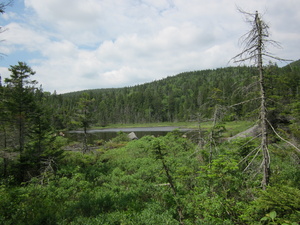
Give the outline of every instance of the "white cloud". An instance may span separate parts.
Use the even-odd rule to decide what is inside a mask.
[[[243,22],[243,16],[237,12],[236,4],[247,11],[258,10],[265,13],[266,20],[271,22],[271,32],[275,40],[279,39],[286,51],[276,50],[277,53],[289,58],[297,59],[299,46],[299,33],[298,29],[300,21],[298,11],[300,3],[291,0],[287,0],[284,5],[280,0],[274,0],[270,6],[268,0],[255,0],[250,2],[245,0],[230,2],[223,0],[206,1],[202,0],[130,0],[126,1],[108,0],[88,0],[84,1],[76,0],[24,0],[26,9],[21,16],[17,12],[9,12],[3,16],[9,30],[1,35],[7,40],[0,48],[0,52],[8,54],[17,53],[21,51],[36,52],[40,57],[32,57],[27,59],[37,73],[36,78],[43,85],[45,90],[63,92],[94,88],[120,87],[133,85],[140,83],[148,82],[185,71],[221,67],[226,66],[228,61],[239,52],[238,39],[250,28]],[[0,73],[5,69],[1,66]]]
[[[10,12],[2,14],[2,18],[5,20],[9,20],[13,19],[18,18],[18,15],[16,13],[12,12]]]
[[[32,30],[29,26],[26,25],[13,22],[14,23],[10,23],[3,28],[7,30],[5,32],[1,34],[1,36],[5,41],[3,47],[8,47],[12,50],[10,51],[14,51],[17,49],[16,48],[24,50],[33,51],[42,51],[42,47],[43,48],[48,45],[49,42],[46,36],[38,31],[36,31]],[[2,50],[0,47],[0,51]]]

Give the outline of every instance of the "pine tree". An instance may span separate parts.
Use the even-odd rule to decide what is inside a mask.
[[[24,149],[25,141],[25,137],[27,132],[28,124],[33,107],[34,107],[33,102],[35,86],[34,86],[37,82],[34,80],[30,80],[30,77],[34,75],[35,73],[26,63],[20,62],[16,66],[12,66],[8,69],[11,73],[10,78],[6,78],[5,82],[7,85],[5,96],[7,98],[6,105],[7,109],[10,113],[12,122],[17,129],[17,133],[18,135],[17,139],[18,143],[18,149],[21,154]]]
[[[88,151],[87,136],[87,130],[91,125],[94,120],[95,116],[93,108],[93,104],[95,100],[94,98],[90,98],[89,94],[85,93],[83,93],[81,98],[79,99],[78,104],[78,110],[76,116],[76,120],[79,124],[81,128],[83,128],[84,133],[83,144],[83,152],[87,152]]]

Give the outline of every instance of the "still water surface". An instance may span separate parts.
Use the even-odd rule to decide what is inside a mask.
[[[88,133],[88,143],[92,143],[96,140],[101,140],[108,141],[117,136],[117,133],[121,131],[127,133],[129,133],[134,132],[138,138],[140,138],[147,135],[162,136],[166,135],[167,133],[176,129],[179,129],[183,134],[192,131],[191,129],[182,129],[178,127],[139,127],[135,128],[115,128],[101,129],[97,129],[89,130]],[[69,131],[66,135],[67,137],[73,141],[81,141],[83,137],[83,131]]]

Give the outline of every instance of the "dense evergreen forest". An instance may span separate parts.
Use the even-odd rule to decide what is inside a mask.
[[[0,224],[182,224],[298,224],[300,220],[300,151],[297,147],[300,141],[300,96],[299,92],[300,80],[300,68],[298,61],[281,68],[274,64],[265,65],[268,112],[268,118],[271,123],[269,139],[270,164],[271,174],[267,189],[262,189],[261,183],[262,175],[261,169],[262,157],[259,150],[259,137],[238,138],[227,141],[228,136],[224,136],[227,121],[257,121],[259,107],[257,81],[257,68],[243,66],[188,72],[149,83],[126,88],[90,90],[59,95],[44,92],[32,78],[35,73],[27,64],[22,62],[10,68],[11,77],[1,82],[0,91],[1,96],[0,103],[0,145]],[[196,124],[211,120],[211,128],[203,130],[199,127],[199,136],[195,139],[188,139],[176,130],[163,137],[146,136],[138,140],[130,141],[125,133],[121,133],[115,138],[107,142],[99,140],[91,149],[85,142],[81,151],[66,151],[64,147],[74,145],[61,132],[70,129],[87,129],[91,126],[104,126],[117,123],[145,123],[167,121],[192,121]]]
[[[233,120],[258,117],[253,111],[258,109],[259,101],[250,101],[257,96],[257,69],[254,67],[230,67],[219,69],[199,71],[187,72],[153,82],[135,86],[122,88],[89,90],[58,95],[54,94],[49,96],[48,100],[53,109],[53,121],[59,129],[72,129],[76,128],[76,123],[73,116],[77,113],[79,100],[85,92],[85,99],[94,99],[88,109],[93,112],[93,125],[104,126],[111,124],[141,123],[158,122],[191,121],[207,120],[212,118],[218,105],[226,113],[227,120]],[[292,102],[298,96],[299,88],[299,74],[298,67],[289,65],[283,68],[271,64],[266,67],[267,77],[269,85],[268,90],[270,98],[270,103],[275,107]],[[272,110],[273,113],[278,115],[284,111]],[[239,103],[249,100],[248,104],[239,104]]]

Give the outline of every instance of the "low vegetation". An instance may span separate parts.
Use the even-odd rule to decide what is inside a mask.
[[[209,143],[201,148],[196,144],[183,137],[181,133],[176,130],[163,137],[146,136],[138,140],[128,141],[126,134],[122,134],[95,150],[88,153],[67,151],[63,153],[63,157],[48,170],[26,182],[16,186],[13,175],[1,180],[0,191],[0,224],[7,224],[184,224],[298,224],[300,217],[299,201],[300,197],[299,184],[300,178],[299,169],[299,155],[286,144],[277,144],[271,147],[271,158],[276,161],[271,165],[273,173],[270,187],[263,191],[260,185],[261,175],[257,173],[261,156],[247,156],[251,151],[255,150],[256,141],[250,138],[233,140],[216,145],[210,158],[207,150]]]

